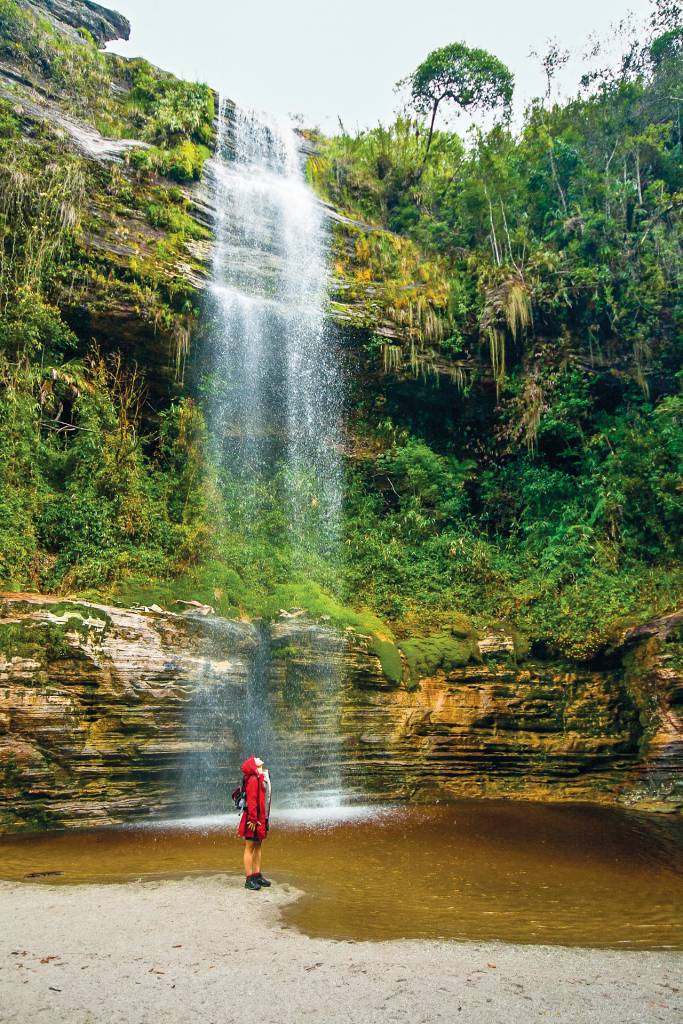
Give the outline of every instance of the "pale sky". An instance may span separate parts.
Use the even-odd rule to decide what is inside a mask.
[[[591,33],[603,34],[630,11],[642,20],[650,10],[649,0],[475,0],[309,0],[161,0],[99,0],[127,15],[132,24],[131,41],[111,44],[110,49],[129,56],[142,56],[185,79],[204,81],[241,105],[279,115],[303,114],[306,125],[336,131],[339,116],[349,131],[389,121],[401,103],[393,89],[394,83],[415,68],[432,49],[458,40],[491,51],[508,65],[516,76],[516,106],[518,113],[530,98],[543,92],[545,82],[537,61],[528,56],[530,49],[544,51],[547,38],[556,37],[563,47],[581,51]],[[567,66],[562,83],[564,93],[573,93],[579,68]]]

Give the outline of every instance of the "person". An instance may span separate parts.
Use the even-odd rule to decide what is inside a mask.
[[[246,808],[243,813],[238,828],[238,834],[245,842],[244,859],[245,877],[245,888],[254,891],[271,886],[271,882],[261,873],[261,865],[262,843],[268,832],[269,799],[270,783],[268,771],[261,758],[253,756],[243,762],[241,767],[246,795]]]

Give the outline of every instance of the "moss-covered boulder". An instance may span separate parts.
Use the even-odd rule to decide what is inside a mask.
[[[417,637],[402,641],[399,646],[406,660],[409,671],[409,687],[416,688],[421,678],[432,676],[438,671],[448,672],[466,665],[473,660],[480,660],[478,637],[472,626],[462,616],[458,619],[447,632],[426,637]]]
[[[383,673],[388,682],[394,686],[400,686],[403,679],[404,667],[399,648],[391,641],[373,637],[368,649],[370,654],[374,655],[379,659]]]

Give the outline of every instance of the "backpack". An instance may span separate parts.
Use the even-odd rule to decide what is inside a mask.
[[[246,787],[246,779],[243,775],[240,786],[234,789],[231,794],[235,811],[241,814],[245,812],[247,808]]]

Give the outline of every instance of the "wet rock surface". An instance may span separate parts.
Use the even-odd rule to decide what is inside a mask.
[[[0,604],[0,830],[104,824],[226,809],[245,741],[245,721],[256,664],[260,678],[259,699],[269,704],[270,732],[259,734],[283,782],[316,795],[338,786],[349,799],[441,799],[460,795],[621,802],[658,810],[680,808],[682,756],[680,643],[675,622],[643,639],[625,634],[604,667],[515,662],[497,654],[421,679],[414,689],[388,680],[367,638],[299,618],[281,618],[272,624],[236,622],[211,615],[144,612],[28,595],[5,595]],[[201,784],[206,751],[212,752],[208,785]],[[196,710],[208,693],[210,700],[203,717]]]

